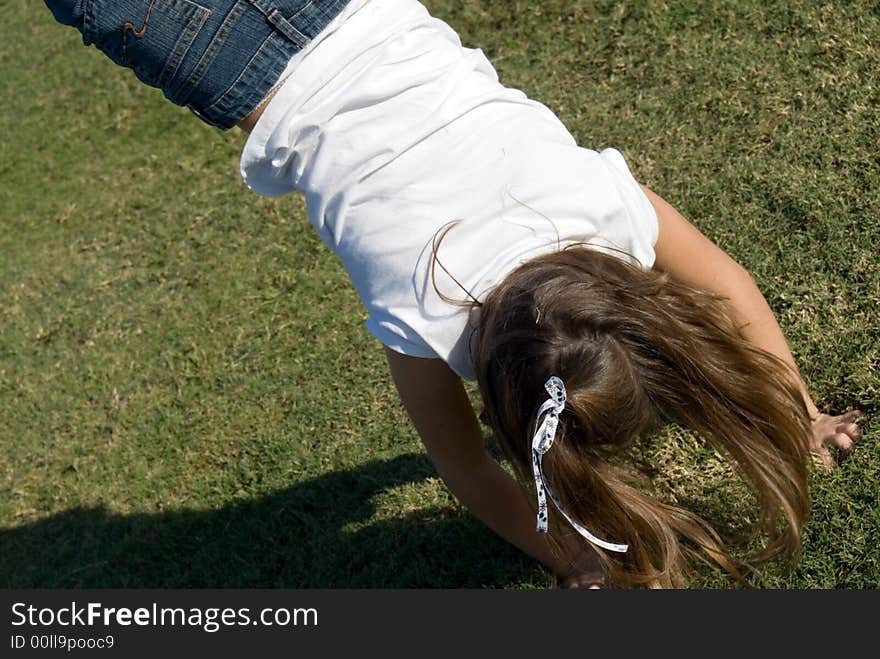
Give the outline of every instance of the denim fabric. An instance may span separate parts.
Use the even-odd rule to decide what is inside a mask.
[[[119,65],[131,68],[140,80],[148,85],[160,88],[173,103],[187,107],[206,123],[227,130],[252,112],[265,98],[284,70],[291,56],[306,45],[341,12],[348,0],[46,0],[57,21],[80,29],[85,45],[93,44]]]

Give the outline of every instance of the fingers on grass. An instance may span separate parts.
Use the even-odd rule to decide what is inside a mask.
[[[841,423],[854,423],[861,420],[863,418],[863,414],[860,410],[852,410],[842,415],[838,418]]]
[[[570,577],[564,580],[562,584],[562,588],[569,589],[603,589],[605,580],[604,575],[600,574],[582,574]]]
[[[847,433],[839,432],[832,436],[830,443],[836,447],[840,451],[845,454],[850,452],[854,446],[854,440]]]

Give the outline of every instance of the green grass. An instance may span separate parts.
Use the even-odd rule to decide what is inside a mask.
[[[0,587],[545,587],[554,581],[538,564],[494,536],[455,502],[438,480],[396,398],[379,345],[361,326],[365,316],[343,270],[309,227],[301,198],[263,199],[246,191],[236,172],[243,134],[211,130],[81,43],[77,32],[56,25],[41,2],[9,0],[0,29],[0,62],[6,92],[0,114],[0,471]],[[813,512],[802,561],[791,575],[770,569],[764,585],[797,588],[880,587],[880,452],[874,439],[878,388],[880,277],[880,155],[880,9],[876,3],[656,2],[429,0],[426,6],[458,30],[465,45],[482,47],[506,83],[549,105],[585,147],[617,146],[635,172],[752,272],[778,316],[819,406],[836,412],[856,405],[868,414],[859,451],[832,474],[813,477]],[[734,531],[746,518],[743,493],[721,460],[688,434],[672,428],[648,449],[658,491]],[[719,573],[699,568],[693,586],[731,587]]]

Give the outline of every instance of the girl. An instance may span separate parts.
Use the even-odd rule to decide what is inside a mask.
[[[45,0],[58,20],[82,30],[83,38],[204,121],[223,130],[237,125],[249,133],[241,158],[241,173],[248,187],[265,196],[303,191],[311,223],[342,261],[370,315],[366,326],[383,344],[400,397],[442,479],[459,500],[492,529],[544,563],[569,586],[681,586],[691,556],[708,556],[740,581],[761,560],[796,558],[808,511],[807,464],[810,451],[831,465],[830,446],[847,455],[859,436],[856,410],[837,417],[819,413],[803,383],[780,328],[750,276],[655,193],[636,182],[619,152],[582,149],[548,108],[503,85],[481,51],[462,47],[456,34],[415,0]],[[734,561],[711,526],[690,512],[654,500],[641,491],[620,459],[624,450],[670,419],[690,426],[730,458],[755,490],[766,546],[745,565]],[[523,485],[517,484],[487,453],[461,378],[478,380],[488,422]]]

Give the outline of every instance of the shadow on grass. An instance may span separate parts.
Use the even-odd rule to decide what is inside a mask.
[[[497,537],[468,514],[445,509],[421,510],[401,515],[398,519],[368,523],[375,509],[370,499],[386,489],[435,475],[426,456],[406,455],[387,461],[373,461],[353,470],[330,473],[304,482],[276,494],[207,511],[177,511],[154,514],[115,515],[104,508],[73,509],[29,525],[0,530],[0,585],[13,588],[197,588],[326,588],[499,587],[528,581],[539,584],[542,578],[536,563]]]

